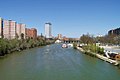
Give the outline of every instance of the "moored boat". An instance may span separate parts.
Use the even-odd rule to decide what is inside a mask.
[[[67,48],[68,47],[67,44],[62,44],[62,48]]]

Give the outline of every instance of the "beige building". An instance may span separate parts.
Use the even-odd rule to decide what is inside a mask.
[[[4,19],[0,18],[0,38],[4,37],[3,36],[3,20]]]
[[[18,34],[16,34],[19,40],[20,39],[22,38],[22,33],[25,40],[26,33],[25,32],[26,25],[24,24],[17,24],[16,27],[16,33]]]
[[[58,39],[62,39],[62,34],[58,34]]]
[[[4,25],[3,32],[4,38],[11,39],[17,38],[16,37],[16,22],[11,20],[4,20]]]

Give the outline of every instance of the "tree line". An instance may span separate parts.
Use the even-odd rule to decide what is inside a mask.
[[[113,35],[107,35],[94,37],[94,36],[89,34],[88,32],[87,34],[83,34],[80,38],[81,43],[87,44],[100,43],[106,45],[106,44],[109,45],[119,45],[120,43],[120,35],[116,35],[112,34]]]
[[[55,41],[49,40],[44,39],[46,38],[40,38],[34,39],[30,38],[26,39],[19,39],[21,40],[17,39],[14,39],[10,40],[1,38],[0,41],[0,56],[5,56],[3,55],[11,53],[15,51],[19,51],[27,49],[36,47],[40,46],[44,46],[52,43]]]
[[[87,34],[83,34],[80,38],[80,42],[85,44],[83,47],[83,49],[87,51],[87,50],[91,50],[89,51],[102,54],[104,53],[104,49],[97,46],[96,43],[99,43],[103,45],[120,45],[120,36],[118,35],[119,36],[115,35],[111,34],[113,35],[107,35],[94,37],[94,36],[89,34],[88,32]]]

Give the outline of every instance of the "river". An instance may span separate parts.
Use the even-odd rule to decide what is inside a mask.
[[[81,53],[80,51],[70,48],[61,48],[61,45],[59,44],[53,44],[53,45],[37,48],[26,50],[20,52],[16,52],[11,54],[8,54],[7,56],[0,58],[0,80],[119,80],[120,78],[120,69],[104,61],[89,56]]]

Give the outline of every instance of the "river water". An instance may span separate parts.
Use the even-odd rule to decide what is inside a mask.
[[[81,53],[80,51],[72,49],[73,48],[61,48],[61,45],[59,44],[53,44],[53,45],[37,48],[27,50],[20,52],[16,52],[8,55],[2,58],[0,58],[0,80],[119,80],[120,78],[120,69],[108,63],[103,61],[96,58],[91,57],[87,55]]]

